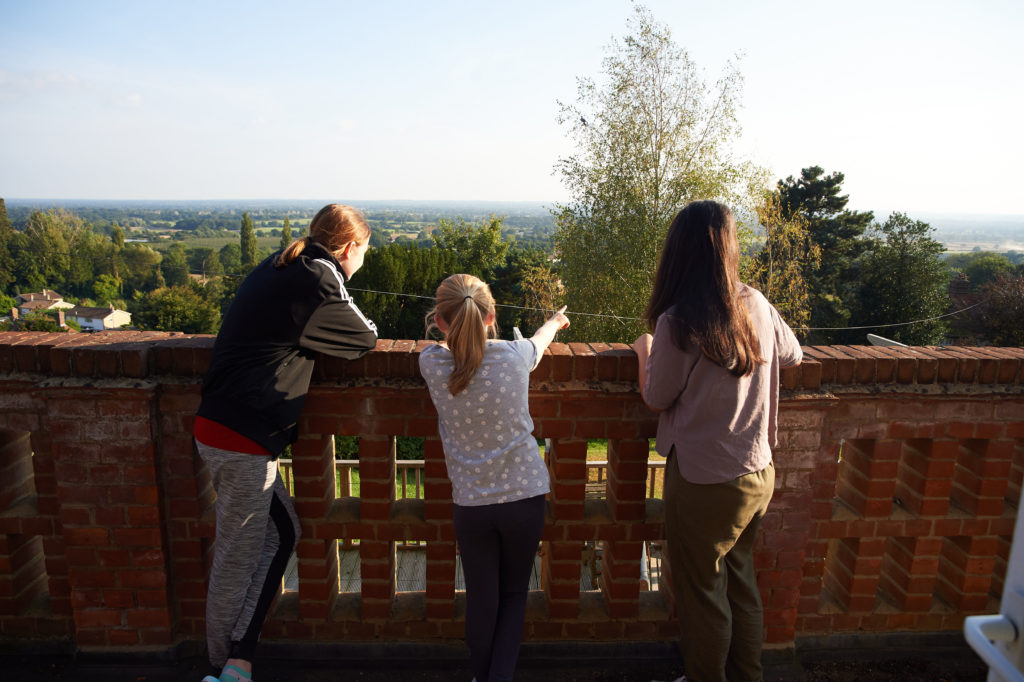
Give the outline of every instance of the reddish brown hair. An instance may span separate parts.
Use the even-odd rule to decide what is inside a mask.
[[[291,264],[304,250],[311,241],[318,243],[335,255],[351,242],[362,242],[369,238],[370,230],[361,212],[351,206],[339,204],[327,204],[315,215],[310,224],[308,235],[294,240],[276,257],[275,267],[281,268]]]

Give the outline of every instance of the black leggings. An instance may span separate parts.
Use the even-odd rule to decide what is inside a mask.
[[[454,526],[461,555],[466,587],[467,608],[466,619],[466,641],[470,650],[471,668],[477,682],[507,682],[512,681],[522,637],[529,582],[545,520],[545,495],[541,495],[509,503],[479,506],[454,506]]]

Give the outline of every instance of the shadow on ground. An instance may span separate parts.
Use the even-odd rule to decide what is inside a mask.
[[[988,669],[955,632],[934,635],[838,636],[802,641],[795,650],[765,652],[765,682],[863,682],[888,681],[921,682],[984,682]],[[376,644],[286,645],[267,643],[256,662],[255,677],[256,682],[322,682],[343,680],[357,682],[468,682],[471,678],[464,648],[445,644]],[[527,643],[523,648],[515,680],[523,682],[645,682],[672,679],[682,673],[682,662],[673,646],[662,643]],[[15,682],[75,681],[82,682],[199,682],[210,670],[204,658],[196,651],[91,654],[82,652],[75,655],[19,652],[7,642],[0,656],[0,681]]]

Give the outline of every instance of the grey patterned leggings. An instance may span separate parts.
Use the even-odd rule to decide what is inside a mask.
[[[277,461],[267,456],[233,452],[207,446],[197,442],[198,452],[210,471],[217,494],[216,513],[216,538],[213,563],[209,579],[206,610],[206,633],[209,662],[220,669],[229,657],[252,660],[263,623],[280,586],[286,565],[300,535],[300,525],[290,498],[278,471]]]

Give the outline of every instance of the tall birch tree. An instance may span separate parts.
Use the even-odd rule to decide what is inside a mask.
[[[575,153],[558,161],[556,169],[572,198],[556,208],[555,243],[570,312],[602,313],[610,318],[583,316],[572,318],[571,338],[593,341],[631,341],[644,327],[638,319],[647,305],[660,252],[669,225],[677,212],[691,200],[716,198],[736,207],[758,169],[733,155],[731,144],[741,133],[736,113],[743,80],[733,59],[716,82],[707,83],[685,49],[675,43],[667,26],[657,23],[647,9],[639,5],[627,23],[627,37],[611,42],[602,65],[602,82],[579,77],[575,104],[560,103],[559,120],[576,146]]]

